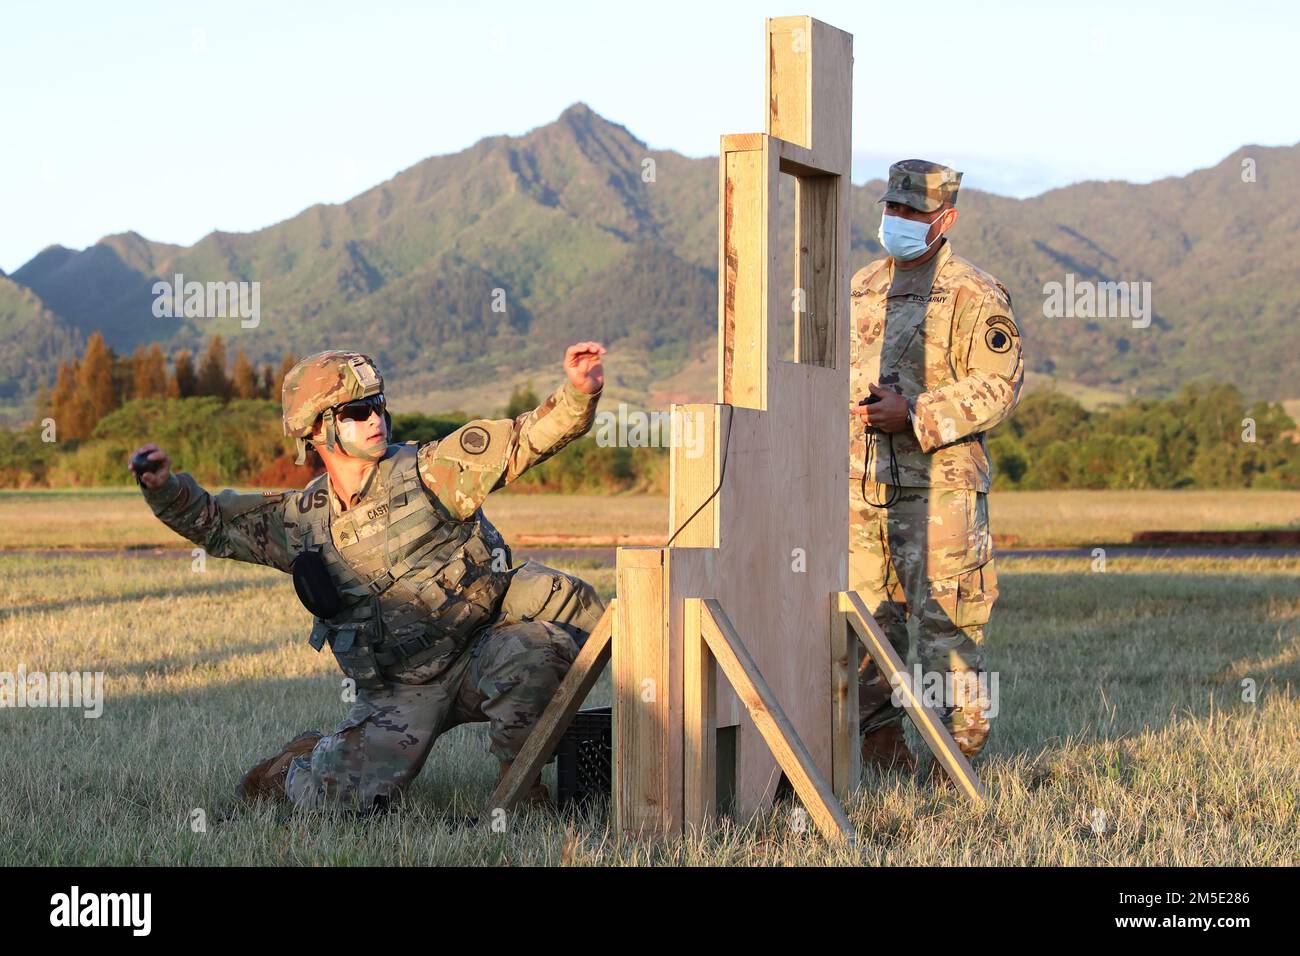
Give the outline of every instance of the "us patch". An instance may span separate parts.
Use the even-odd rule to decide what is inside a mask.
[[[490,435],[483,427],[473,426],[462,432],[459,439],[462,449],[467,453],[476,455],[484,452],[490,444]]]

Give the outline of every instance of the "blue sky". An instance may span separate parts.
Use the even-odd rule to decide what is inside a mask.
[[[1021,197],[1084,179],[1150,180],[1212,165],[1243,144],[1290,145],[1300,140],[1300,110],[1295,106],[1300,5],[1284,2],[945,2],[924,3],[816,2],[791,9],[768,3],[410,3],[368,2],[71,3],[6,0],[0,37],[0,269],[12,271],[49,243],[83,247],[106,234],[133,229],[154,240],[190,244],[214,228],[246,232],[286,218],[315,202],[341,202],[427,156],[460,150],[487,134],[522,134],[580,100],[654,146],[697,156],[714,154],[720,133],[762,130],[762,17],[806,12],[855,34],[854,181],[878,176],[891,159],[914,155],[950,162],[967,172],[963,185]]]

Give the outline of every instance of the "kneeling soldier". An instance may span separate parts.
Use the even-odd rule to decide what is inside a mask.
[[[297,440],[300,464],[310,441],[327,469],[301,491],[208,494],[188,473],[171,474],[169,457],[152,443],[137,450],[159,465],[137,474],[149,506],[163,523],[216,556],[269,565],[293,574],[297,593],[315,616],[309,643],[318,651],[327,643],[357,692],[355,705],[331,735],[306,732],[249,771],[239,785],[240,795],[285,797],[302,808],[337,802],[370,810],[400,795],[420,771],[439,733],[467,721],[488,721],[491,750],[505,774],[604,608],[591,585],[531,562],[512,570],[509,549],[480,509],[485,498],[589,430],[603,384],[602,345],[586,341],[567,348],[563,365],[568,381],[537,408],[512,420],[474,420],[438,442],[393,444],[380,371],[368,356],[333,350],[307,357],[287,374],[283,388],[284,431]],[[535,780],[531,799],[546,800],[546,790]]]

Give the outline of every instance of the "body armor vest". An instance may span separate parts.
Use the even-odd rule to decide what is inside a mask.
[[[317,477],[294,499],[285,518],[301,538],[297,551],[318,551],[341,598],[344,609],[327,621],[317,617],[310,641],[318,651],[327,639],[345,672],[361,685],[378,677],[368,672],[400,662],[423,662],[444,656],[450,662],[478,629],[495,618],[510,581],[511,554],[500,534],[479,510],[468,520],[457,520],[424,485],[417,470],[417,443],[389,446],[363,499],[338,517],[346,520],[336,541],[331,528],[332,511],[326,473]]]

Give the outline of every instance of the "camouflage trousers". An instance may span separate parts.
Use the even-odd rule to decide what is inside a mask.
[[[851,482],[849,588],[857,590],[903,662],[908,661],[908,617],[918,620],[917,658],[924,675],[943,675],[945,694],[941,713],[960,750],[971,759],[983,749],[989,733],[986,686],[983,630],[998,592],[985,494],[966,489],[901,487],[897,501],[886,510],[873,507],[863,500],[859,480]],[[903,710],[892,702],[893,690],[869,656],[864,655],[859,682],[860,728],[864,735],[902,720]],[[867,482],[867,495],[883,503],[890,487]]]
[[[562,627],[547,621],[518,621],[502,618],[482,630],[465,651],[432,682],[411,685],[385,679],[382,690],[360,691],[354,706],[334,732],[321,738],[310,755],[294,758],[284,786],[291,802],[301,808],[337,802],[364,808],[398,797],[420,772],[438,735],[465,722],[489,722],[490,752],[502,761],[513,761],[577,655],[574,639]]]

